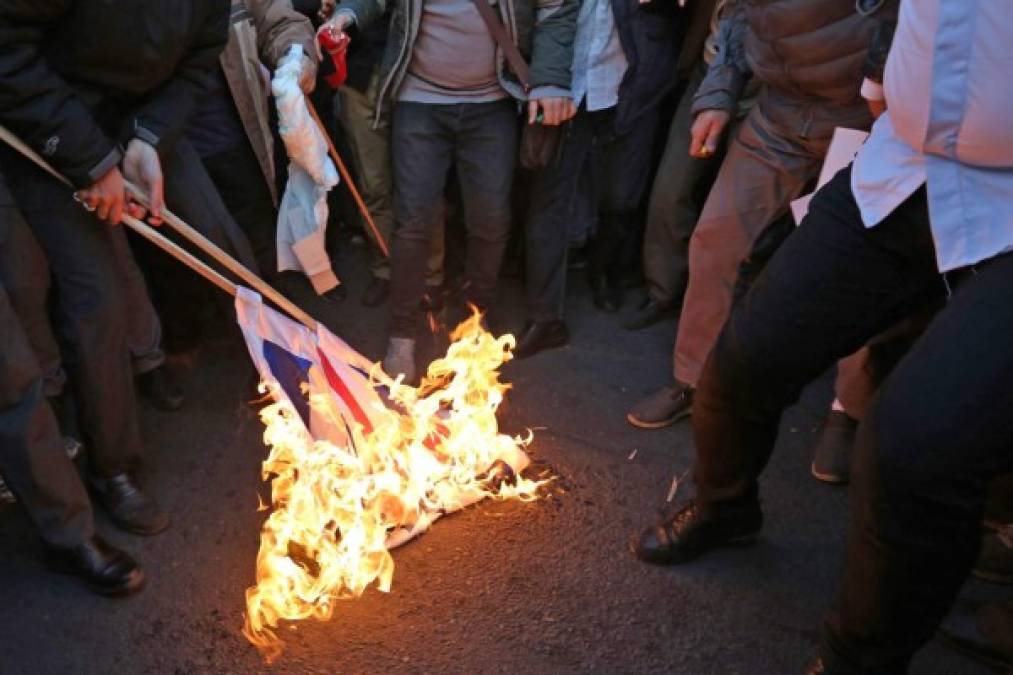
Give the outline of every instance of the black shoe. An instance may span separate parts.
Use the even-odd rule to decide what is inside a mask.
[[[629,542],[629,548],[634,555],[645,562],[662,565],[680,564],[690,561],[710,549],[753,542],[762,526],[762,513],[756,503],[743,506],[724,506],[711,510],[705,510],[691,499],[671,517],[633,537]]]
[[[154,369],[136,376],[136,383],[141,396],[155,408],[165,411],[175,411],[180,409],[185,401],[184,394],[176,381],[169,373],[166,367],[162,365]]]
[[[648,296],[640,306],[635,313],[622,323],[622,327],[627,330],[640,330],[648,327],[660,321],[673,312],[670,306],[660,304]]]
[[[50,566],[56,571],[77,576],[84,580],[90,588],[100,594],[108,596],[126,596],[139,591],[144,585],[145,577],[138,565],[128,554],[113,547],[98,536],[94,537],[80,546],[69,548],[46,547],[47,558]]]
[[[604,312],[613,313],[618,311],[622,303],[622,298],[620,289],[605,276],[592,276],[591,283],[592,297],[595,307]]]
[[[570,339],[565,321],[559,320],[550,321],[530,322],[518,340],[516,347],[513,352],[514,358],[521,359],[529,357],[543,350],[556,348],[566,345]]]
[[[170,524],[170,516],[158,506],[156,502],[145,494],[127,474],[119,474],[110,478],[100,478],[89,475],[89,483],[97,499],[106,510],[114,522],[123,529],[134,534],[147,536],[157,534],[168,528]]]
[[[821,426],[820,435],[815,444],[811,469],[812,475],[820,481],[830,484],[846,484],[850,477],[850,464],[858,423],[844,412],[831,410]]]
[[[371,307],[378,306],[387,299],[389,292],[390,284],[389,280],[377,277],[373,277],[369,285],[363,293],[361,299],[361,304],[367,307]]]

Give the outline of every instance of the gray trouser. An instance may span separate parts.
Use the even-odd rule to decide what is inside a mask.
[[[391,336],[416,338],[422,327],[421,301],[425,291],[426,265],[432,233],[443,220],[444,191],[449,170],[455,163],[463,201],[467,236],[465,298],[483,311],[490,310],[495,300],[498,278],[511,227],[511,192],[517,148],[518,129],[516,104],[511,98],[492,102],[445,105],[404,102],[396,103],[392,120],[392,139],[397,150],[393,157],[394,179],[394,206],[397,224],[391,243]]]
[[[391,123],[389,114],[382,114],[378,128],[374,128],[374,107],[379,75],[375,72],[365,93],[348,86],[339,89],[339,120],[345,132],[358,179],[361,196],[380,233],[390,245],[394,221],[392,202],[393,193],[391,159]],[[427,286],[439,286],[443,284],[444,262],[444,228],[441,221],[431,232],[426,281]],[[390,280],[390,263],[377,246],[373,249],[372,276]],[[366,227],[367,236],[374,237],[370,228]]]
[[[6,151],[2,156],[4,171],[17,204],[45,254],[58,290],[57,327],[67,348],[66,363],[76,389],[83,439],[90,449],[91,470],[102,477],[131,471],[140,464],[141,446],[131,365],[127,345],[126,298],[114,238],[123,234],[102,224],[73,200],[70,190],[22,158]]]
[[[41,374],[31,347],[5,289],[8,269],[4,268],[0,288],[0,470],[8,486],[17,496],[36,525],[43,540],[53,546],[75,546],[94,536],[94,525],[90,502],[76,470],[66,454],[55,418],[43,395]],[[18,241],[9,237],[12,207],[0,204],[0,251],[7,253]],[[22,284],[11,289],[23,290],[28,287]],[[24,298],[19,298],[19,304],[25,306]]]
[[[664,153],[653,183],[648,207],[643,252],[644,271],[649,295],[654,301],[663,306],[677,305],[685,292],[689,274],[689,244],[706,197],[724,156],[726,144],[722,143],[715,154],[708,158],[694,158],[689,156],[692,99],[707,69],[702,60],[694,70],[672,120]]]

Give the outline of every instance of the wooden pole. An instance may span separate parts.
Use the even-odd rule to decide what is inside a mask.
[[[168,209],[163,207],[162,218],[167,225],[237,276],[300,322],[312,330],[316,330],[318,323],[301,309],[255,274]],[[138,187],[125,180],[128,191],[135,200],[146,206],[151,205],[147,195]]]
[[[339,171],[361,214],[371,230],[377,244],[385,257],[390,258],[388,245],[372,218],[370,213],[356,187],[346,166],[337,152],[336,148],[316,110],[311,101],[306,97],[306,104],[328,146],[329,152]]]
[[[312,330],[317,330],[317,322],[297,306],[252,272],[167,209],[163,208],[162,219],[170,227],[289,314]],[[196,272],[232,295],[236,295],[236,285],[182,248],[156,231],[151,226],[127,215],[122,219],[133,230],[191,268]],[[52,176],[73,189],[73,184],[9,130],[0,125],[0,140],[5,142]],[[151,205],[143,190],[125,180],[127,189],[133,199],[146,206]]]

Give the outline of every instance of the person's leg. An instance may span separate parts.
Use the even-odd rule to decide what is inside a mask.
[[[673,117],[664,153],[654,180],[648,205],[643,257],[649,298],[663,309],[677,305],[681,302],[689,277],[689,243],[705,199],[724,156],[725,144],[721,144],[714,156],[703,159],[689,157],[692,99],[706,69],[702,62],[690,80]]]
[[[790,203],[817,174],[828,142],[803,142],[771,127],[758,107],[753,109],[730,146],[706,202],[690,244],[690,274],[674,350],[674,372],[676,381],[695,388],[707,357],[731,310],[736,282],[741,262],[748,256],[759,236],[778,218],[788,211]]]
[[[518,121],[514,101],[509,99],[491,103],[469,104],[460,107],[455,147],[457,170],[462,197],[467,234],[467,246],[465,272],[466,299],[484,311],[491,310],[495,301],[497,282],[511,227],[511,191],[518,144]]]
[[[66,188],[23,160],[12,156],[5,166],[6,174],[22,212],[48,259],[58,289],[60,329],[69,348],[67,362],[77,394],[82,429],[89,452],[92,471],[102,477],[129,473],[139,466],[142,453],[133,380],[126,340],[125,299],[113,244],[114,231],[100,222],[74,201]]]
[[[565,289],[567,272],[568,229],[578,194],[578,185],[590,142],[590,124],[586,110],[581,109],[571,121],[565,131],[558,160],[534,172],[530,186],[525,256],[526,266],[525,280],[528,318],[535,323],[562,320],[564,316]]]
[[[922,336],[886,380],[859,430],[852,490],[852,512],[844,574],[837,608],[828,621],[824,663],[829,673],[904,673],[912,654],[928,640],[953,603],[977,556],[986,487],[993,477],[1013,467],[1010,440],[1013,436],[1013,389],[1008,385],[1013,371],[1013,353],[999,336],[1013,334],[1013,310],[1008,301],[1013,275],[1013,255],[1004,255],[978,266],[976,273],[962,283]]]
[[[4,288],[5,284],[0,284],[0,472],[35,524],[43,540],[51,546],[77,547],[94,537],[94,525],[90,501],[73,465],[65,452],[64,443],[53,415],[42,393],[42,378],[31,347]]]
[[[917,192],[876,228],[865,229],[850,189],[850,170],[843,170],[815,196],[806,219],[778,251],[723,328],[705,367],[694,405],[694,433],[697,451],[694,472],[697,496],[670,521],[646,531],[634,545],[638,556],[656,562],[682,562],[737,535],[753,533],[759,528],[759,477],[773,449],[782,411],[796,399],[804,386],[839,358],[850,353],[900,317],[912,301],[938,282],[924,190]]]
[[[392,155],[393,163],[395,224],[391,244],[391,336],[415,339],[420,327],[419,304],[423,294],[431,235],[443,215],[443,194],[447,173],[452,162],[454,137],[451,124],[454,114],[453,107],[414,103],[400,103],[395,106],[392,122],[392,142],[398,151]]]
[[[649,180],[652,167],[652,146],[656,137],[658,113],[656,107],[641,116],[632,130],[622,135],[615,134],[614,110],[597,113],[595,140],[598,150],[600,176],[598,197],[599,211],[599,225],[594,241],[591,264],[593,273],[606,276],[615,284],[619,281],[623,259],[622,252],[629,247],[629,242],[636,237],[640,203]]]

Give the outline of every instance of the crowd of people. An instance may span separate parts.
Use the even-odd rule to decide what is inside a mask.
[[[629,424],[655,430],[691,417],[696,445],[693,495],[669,516],[632,537],[629,550],[649,564],[684,564],[713,549],[754,539],[763,524],[759,478],[775,446],[781,414],[807,385],[836,363],[835,396],[813,450],[812,474],[828,484],[851,483],[852,511],[841,591],[811,673],[900,673],[941,624],[949,638],[993,663],[1013,663],[1013,601],[985,606],[976,621],[946,621],[968,574],[1013,584],[1013,415],[1013,357],[1002,336],[1013,335],[1013,306],[1003,300],[1013,279],[1013,148],[1003,67],[1013,59],[1013,14],[996,0],[217,0],[91,3],[42,0],[0,4],[0,122],[74,185],[71,190],[13,147],[0,148],[0,483],[25,507],[53,560],[105,595],[139,591],[145,578],[137,561],[96,534],[92,500],[128,533],[155,536],[171,521],[138,479],[143,453],[136,398],[169,412],[185,406],[185,394],[166,361],[189,359],[201,343],[203,318],[222,299],[200,279],[118,225],[125,215],[158,225],[167,207],[244,265],[282,288],[307,281],[279,271],[278,211],[287,163],[271,101],[270,75],[290,53],[299,54],[299,88],[318,103],[350,163],[371,221],[371,280],[358,299],[366,308],[386,304],[391,322],[383,370],[415,383],[425,312],[474,305],[496,326],[499,280],[514,261],[523,271],[527,317],[515,357],[547,358],[570,341],[565,309],[568,277],[584,268],[595,308],[617,314],[630,289],[647,289],[620,322],[635,331],[677,315],[670,384],[630,407]],[[817,191],[798,225],[789,205],[813,190],[837,128],[872,132],[853,163]],[[332,201],[332,229],[361,227],[339,187]],[[320,52],[319,32],[349,39],[347,51]],[[327,270],[327,297],[341,301],[346,291]],[[454,222],[462,224],[464,247],[451,245]]]

